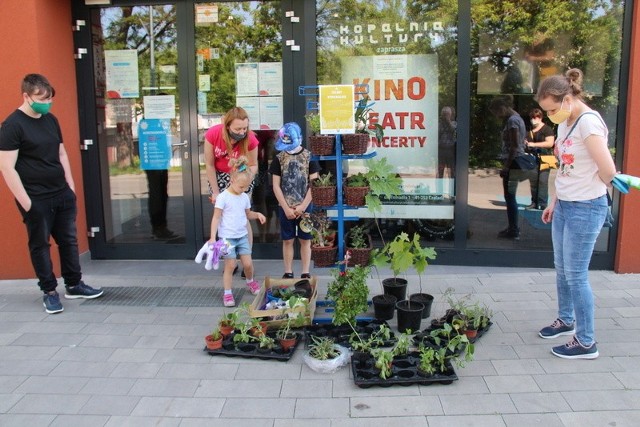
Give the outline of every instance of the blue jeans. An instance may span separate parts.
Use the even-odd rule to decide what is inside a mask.
[[[592,290],[588,278],[588,268],[596,241],[608,212],[607,197],[604,195],[598,198],[586,201],[573,202],[558,200],[554,209],[552,223],[552,236],[558,300],[558,317],[566,324],[576,323],[576,336],[581,345],[588,346],[595,342],[594,329],[594,302]]]
[[[77,237],[76,219],[77,211],[76,197],[71,189],[67,188],[63,193],[49,199],[39,200],[32,200],[32,206],[27,213],[19,206],[28,234],[28,245],[32,264],[36,275],[39,281],[38,285],[43,292],[49,292],[56,289],[57,283],[52,264],[49,240],[52,236],[58,246],[61,269],[61,274],[67,286],[75,286],[81,281],[81,274]]]
[[[518,205],[516,196],[518,183],[527,179],[531,175],[532,171],[517,169],[509,169],[509,172],[508,176],[503,177],[503,193],[507,209],[508,229],[510,231],[519,231],[518,210]]]

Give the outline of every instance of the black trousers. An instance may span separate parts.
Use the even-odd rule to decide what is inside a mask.
[[[152,229],[154,232],[167,227],[167,210],[168,194],[167,190],[168,184],[168,171],[163,169],[164,170],[145,170],[148,184],[148,208]]]
[[[57,282],[53,269],[50,251],[50,236],[54,239],[58,246],[61,268],[61,274],[67,286],[75,286],[81,281],[81,269],[79,261],[76,220],[77,210],[76,196],[71,189],[67,188],[63,193],[50,199],[40,200],[32,200],[32,207],[27,213],[18,205],[28,232],[28,245],[32,264],[36,275],[39,281],[38,285],[43,292],[49,292],[55,290],[57,286]]]

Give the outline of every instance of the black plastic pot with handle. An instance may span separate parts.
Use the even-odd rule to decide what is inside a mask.
[[[434,298],[432,295],[424,293],[415,293],[410,295],[409,300],[419,302],[423,304],[424,308],[422,314],[422,319],[426,319],[426,318],[430,317],[431,309]]]
[[[418,301],[412,300],[403,300],[396,303],[396,308],[398,313],[397,323],[399,332],[404,333],[408,333],[408,331],[415,332],[420,331],[420,327],[422,318],[422,313],[424,309],[424,305]]]
[[[382,280],[384,291],[385,294],[392,295],[396,297],[398,302],[406,299],[407,280],[402,278],[387,278]]]

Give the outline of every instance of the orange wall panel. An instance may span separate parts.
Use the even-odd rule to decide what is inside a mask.
[[[20,105],[22,101],[20,86],[22,78],[29,73],[39,73],[45,75],[57,90],[52,111],[60,121],[65,144],[70,160],[78,198],[78,228],[79,248],[81,253],[88,251],[81,164],[77,98],[76,89],[71,10],[70,0],[23,0],[3,2],[0,17],[0,57],[2,61],[0,68],[0,120],[2,120]],[[1,244],[0,249],[0,279],[25,278],[34,277],[27,248],[26,231],[12,195],[4,182],[0,178],[0,204],[5,207],[0,225]],[[52,251],[57,274],[59,275],[57,252],[54,244]]]

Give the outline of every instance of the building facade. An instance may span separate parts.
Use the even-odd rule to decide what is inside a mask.
[[[385,136],[372,138],[369,150],[390,163],[403,180],[402,194],[385,199],[382,211],[374,216],[366,207],[352,211],[359,224],[369,226],[376,245],[400,232],[417,233],[438,251],[438,264],[553,267],[550,227],[541,222],[539,209],[526,209],[537,191],[540,201],[553,192],[554,168],[535,172],[518,184],[520,241],[496,238],[508,221],[498,172],[502,123],[488,108],[495,99],[507,100],[528,124],[537,85],[541,79],[575,66],[584,70],[588,103],[602,114],[610,131],[609,146],[621,172],[640,176],[640,150],[631,143],[640,133],[638,101],[631,95],[640,83],[635,64],[639,63],[638,4],[632,1],[524,2],[512,10],[509,2],[489,0],[459,1],[387,2],[306,0],[237,2],[93,0],[9,0],[3,3],[0,84],[0,116],[5,117],[20,104],[20,79],[30,71],[47,75],[57,90],[53,111],[60,120],[76,180],[80,210],[78,221],[81,251],[97,259],[191,259],[208,236],[212,212],[204,168],[204,133],[236,104],[246,109],[260,143],[253,206],[269,218],[265,226],[253,226],[255,258],[281,258],[281,247],[276,207],[268,171],[278,128],[293,120],[306,127],[306,118],[318,110],[317,85],[355,85],[356,97],[370,100],[369,125],[380,124]],[[638,194],[622,196],[614,192],[612,210],[616,220],[613,227],[603,229],[596,246],[591,268],[640,272],[636,252],[640,247],[640,231],[633,224],[634,213],[640,206]],[[0,230],[3,237],[1,278],[32,277],[24,228],[11,194],[4,183],[0,185],[0,199],[6,208]],[[348,160],[341,168],[350,175],[365,169],[363,160]],[[167,226],[171,234],[153,236],[156,223]],[[332,171],[331,162],[322,162],[323,172]]]

